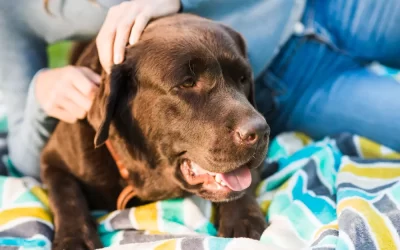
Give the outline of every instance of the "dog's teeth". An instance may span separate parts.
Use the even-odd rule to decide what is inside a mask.
[[[225,182],[221,181],[220,184],[225,187],[226,186],[227,186]]]
[[[217,183],[221,183],[222,181],[221,177],[219,176],[221,175],[217,175],[215,176],[215,180]]]

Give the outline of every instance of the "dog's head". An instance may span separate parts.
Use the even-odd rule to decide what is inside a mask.
[[[244,40],[238,33],[227,27],[205,19],[190,15],[180,14],[153,21],[145,30],[139,42],[126,50],[126,59],[124,63],[114,66],[110,75],[100,89],[100,93],[88,118],[97,130],[95,141],[96,146],[102,145],[108,137],[110,123],[114,126],[116,131],[136,153],[140,152],[142,158],[149,162],[149,166],[155,168],[160,165],[173,169],[174,173],[171,181],[176,181],[183,189],[213,201],[224,201],[239,197],[251,182],[250,169],[258,167],[265,157],[268,145],[269,129],[264,117],[255,110],[252,73],[247,59]]]

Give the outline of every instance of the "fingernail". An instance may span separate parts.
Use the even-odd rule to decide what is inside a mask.
[[[134,45],[134,44],[136,40],[135,38],[130,38],[129,43],[130,45]]]
[[[121,55],[116,55],[114,59],[114,64],[120,64],[122,62],[122,58]]]

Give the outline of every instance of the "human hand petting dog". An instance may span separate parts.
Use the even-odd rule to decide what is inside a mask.
[[[177,13],[181,7],[180,0],[134,0],[130,1],[127,1],[115,6],[111,7],[96,40],[100,60],[101,64],[106,72],[109,73],[113,64],[118,64],[123,62],[125,49],[127,44],[133,45],[138,41],[141,34],[150,20],[154,18],[165,16],[171,14]]]
[[[75,123],[77,120],[85,118],[91,106],[100,82],[101,78],[100,76],[88,68],[84,67],[67,66],[60,68],[45,70],[38,73],[36,81],[36,97],[43,110],[50,116],[68,123]]]
[[[101,64],[106,72],[109,73],[113,64],[118,64],[123,62],[125,49],[128,43],[132,45],[136,43],[139,39],[141,34],[151,19],[177,13],[181,7],[180,0],[133,0],[124,2],[118,5],[111,7],[96,40],[97,47]],[[88,68],[71,66],[66,67],[46,70],[37,74],[36,96],[43,110],[50,116],[68,123],[75,123],[77,120],[85,118],[91,106],[100,81],[100,76]]]

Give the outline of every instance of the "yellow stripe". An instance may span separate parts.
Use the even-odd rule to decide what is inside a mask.
[[[360,168],[353,164],[346,164],[341,170],[341,172],[350,172],[356,175],[361,176],[373,178],[386,179],[392,179],[397,177],[400,176],[400,168],[389,168],[381,167],[377,166],[372,168]]]
[[[307,145],[312,142],[311,138],[304,134],[305,133],[295,132],[295,136],[302,141],[302,142],[304,146]]]
[[[32,188],[31,191],[42,203],[47,209],[51,209],[49,207],[49,201],[47,193],[41,188],[36,186]]]
[[[101,215],[98,219],[97,217],[97,222],[100,223],[104,222],[109,216],[111,214],[106,214],[102,216]]]
[[[175,239],[171,239],[166,241],[154,248],[154,250],[175,250],[176,248],[176,241]]]
[[[278,189],[278,190],[282,190],[287,189],[289,185],[290,179],[286,180]]]
[[[267,214],[269,207],[271,203],[271,201],[270,200],[266,200],[266,201],[261,202],[260,206],[262,211],[265,217],[266,213]]]
[[[319,230],[315,233],[314,240],[318,239],[323,232],[329,230],[337,230],[337,231],[339,230],[337,222],[333,223],[335,224],[329,224],[325,225],[318,229]]]
[[[32,217],[46,221],[50,223],[52,223],[52,216],[45,209],[41,208],[29,207],[25,207],[27,208],[15,208],[7,210],[0,212],[0,225],[3,225],[13,220],[26,217]]]
[[[211,212],[210,218],[209,221],[213,224],[217,223],[216,222],[215,220],[216,220],[217,207],[216,207],[215,203],[212,203]]]
[[[165,235],[169,233],[157,231],[150,231],[146,230],[147,233],[151,235]]]
[[[134,215],[138,225],[138,229],[141,230],[159,231],[158,226],[157,219],[157,215],[158,213],[156,203],[152,203],[150,204],[138,207],[134,209],[133,208]]]
[[[362,137],[358,137],[360,148],[362,155],[365,158],[370,158],[368,159],[375,158],[395,159],[400,159],[400,153],[395,153],[383,154],[381,148],[382,146],[372,141]]]
[[[337,210],[339,215],[346,207],[351,207],[357,210],[357,212],[363,215],[367,222],[369,227],[374,235],[371,236],[376,240],[378,245],[378,249],[397,249],[395,242],[392,235],[385,222],[381,215],[378,214],[371,206],[368,202],[362,199],[358,198],[353,198],[342,201],[338,205]]]
[[[257,197],[261,195],[261,194],[264,190],[263,189],[266,183],[266,180],[265,180],[261,182],[260,182],[256,188],[255,193]]]

